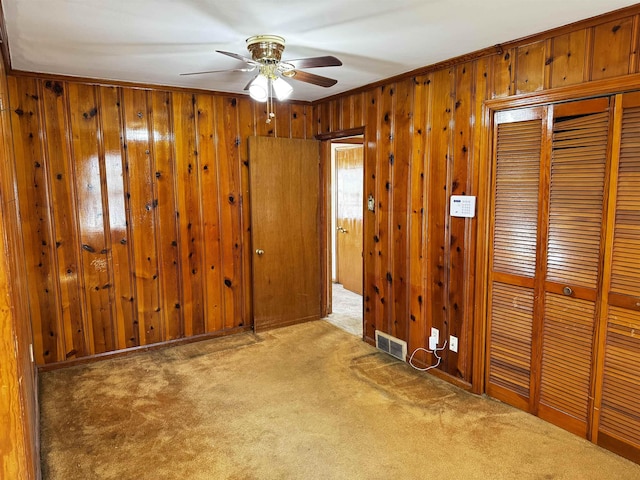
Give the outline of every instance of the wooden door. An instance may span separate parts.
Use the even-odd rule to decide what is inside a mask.
[[[541,323],[538,349],[540,360],[539,379],[536,379],[539,416],[581,436],[587,435],[590,406],[594,332],[597,323],[603,237],[605,233],[605,194],[610,116],[608,97],[554,106],[550,163],[545,169],[549,180],[545,190],[546,199],[541,219],[546,230],[546,248],[542,250],[541,264],[546,274],[540,280],[541,291],[537,313]]]
[[[492,210],[492,224],[493,240],[490,257],[489,300],[487,360],[487,394],[524,410],[531,411],[533,385],[532,364],[534,321],[535,287],[539,241],[538,221],[539,217],[541,180],[540,165],[544,150],[543,133],[546,126],[546,108],[532,108],[511,112],[498,112],[495,117],[494,152],[494,170]]]
[[[321,296],[321,263],[319,217],[320,209],[319,142],[312,140],[251,137],[249,143],[253,265],[253,299],[254,327],[256,331],[299,323],[320,318]]]
[[[605,194],[609,129],[609,100],[604,98],[560,105],[503,112],[496,115],[493,218],[493,246],[491,254],[491,268],[487,391],[491,395],[583,436],[587,436],[591,402],[594,333],[597,324],[603,238],[605,234]]]
[[[363,261],[362,257],[363,245],[363,146],[337,148],[335,152],[336,180],[336,222],[337,228],[336,239],[337,281],[346,289],[361,295],[363,291]]]
[[[600,337],[600,350],[605,352],[600,358],[597,374],[599,387],[596,391],[596,403],[594,425],[594,439],[598,444],[640,463],[640,203],[640,93],[617,95],[614,123],[614,136],[611,175],[611,193],[609,201],[609,218],[612,223],[605,253],[605,278],[602,290],[606,300],[601,321],[603,331]]]

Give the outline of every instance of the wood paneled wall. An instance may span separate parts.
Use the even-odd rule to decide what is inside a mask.
[[[21,76],[9,76],[13,140],[16,149],[17,191],[22,220],[36,360],[41,365],[198,335],[232,333],[249,327],[251,316],[250,242],[247,138],[253,134],[306,139],[312,135],[312,108],[304,104],[278,104],[276,119],[267,126],[265,112],[249,98],[91,84]]]
[[[426,68],[414,75],[318,103],[314,111],[316,133],[321,134],[366,126],[365,197],[371,194],[376,198],[376,211],[365,215],[364,261],[365,265],[365,338],[374,342],[374,331],[378,329],[408,341],[410,354],[416,347],[427,347],[431,326],[440,329],[441,345],[451,334],[460,338],[458,354],[447,351],[439,370],[467,384],[472,383],[474,323],[481,320],[474,296],[476,272],[477,219],[450,218],[448,202],[450,194],[477,195],[480,177],[479,164],[488,147],[483,144],[483,101],[614,78],[640,72],[638,41],[640,34],[640,8],[634,7],[496,48],[495,53],[450,63],[445,67]],[[416,355],[416,360],[431,364],[434,358]]]
[[[14,179],[14,158],[10,133],[8,104],[7,81],[3,63],[0,58],[0,250],[0,478],[29,480],[39,478],[40,468],[38,444],[37,382],[35,368],[30,355],[31,334],[28,303],[26,296],[26,275],[24,269],[24,253],[21,239]]]

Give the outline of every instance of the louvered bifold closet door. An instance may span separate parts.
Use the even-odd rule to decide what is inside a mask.
[[[606,336],[604,344],[604,359],[601,400],[597,438],[599,444],[640,463],[640,94],[636,93],[618,97],[624,107],[616,117],[616,131],[620,130],[620,144],[618,157],[614,156],[612,181],[613,185],[611,203],[615,205],[612,248],[606,253],[610,257],[611,271],[608,292],[608,307],[606,311]]]
[[[515,112],[498,112],[495,116],[494,145],[494,169],[492,213],[492,243],[490,257],[489,302],[487,358],[487,394],[520,408],[528,410],[531,391],[531,368],[534,303],[534,285],[538,244],[539,197],[540,187],[540,164],[546,109],[542,108],[521,109]]]
[[[603,98],[555,106],[550,167],[549,171],[548,212],[544,215],[547,228],[546,266],[541,343],[541,356],[538,416],[580,435],[586,436],[590,397],[594,332],[597,311],[596,304],[600,276],[601,240],[604,235],[603,221],[609,133],[609,99]]]

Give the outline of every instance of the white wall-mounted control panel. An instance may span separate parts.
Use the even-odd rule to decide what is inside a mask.
[[[450,198],[450,215],[453,217],[460,217],[473,218],[475,215],[476,196],[458,195],[452,195]]]

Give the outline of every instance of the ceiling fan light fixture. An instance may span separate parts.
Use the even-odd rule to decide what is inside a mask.
[[[267,77],[260,73],[252,82],[249,87],[249,91],[250,97],[259,102],[266,102],[269,96],[269,81]]]
[[[273,89],[278,100],[283,101],[289,97],[293,90],[292,86],[280,77],[277,77],[272,83]]]

